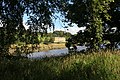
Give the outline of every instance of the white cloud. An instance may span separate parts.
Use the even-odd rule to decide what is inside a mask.
[[[70,32],[71,34],[75,34],[80,30],[82,30],[80,28],[75,26],[76,27],[71,27],[67,28],[67,31],[65,32]]]
[[[78,25],[73,25],[73,27],[64,28],[62,27],[55,27],[55,30],[54,31],[61,31],[70,32],[72,34],[78,34],[76,33],[80,30],[85,30],[85,27],[80,27],[80,28],[76,26]],[[26,25],[24,21],[23,24],[26,30],[27,29],[30,27]],[[53,30],[54,29],[48,29],[48,32],[53,32]]]
[[[76,33],[80,30],[85,30],[87,28],[85,27],[80,27],[80,28],[76,25],[72,26],[74,27],[62,28],[56,28],[55,31],[58,30],[58,31],[62,30],[60,31],[70,32],[72,34],[78,34]]]

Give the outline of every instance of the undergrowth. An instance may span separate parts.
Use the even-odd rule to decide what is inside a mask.
[[[102,52],[97,52],[82,54],[83,53],[76,54],[72,54],[65,56],[58,57],[46,58],[38,60],[32,59],[33,60],[27,59],[15,60],[11,60],[5,59],[0,61],[0,80],[120,80],[120,53],[119,51],[115,51],[111,52],[112,51],[106,51],[108,52],[100,51]]]

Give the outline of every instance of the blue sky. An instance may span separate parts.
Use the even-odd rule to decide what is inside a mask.
[[[59,14],[55,14],[60,18],[55,19],[57,20],[53,19],[53,22],[55,26],[55,30],[60,30],[64,31],[69,32],[72,34],[76,34],[78,31],[82,29],[83,31],[84,27],[80,28],[78,28],[76,24],[73,24],[73,27],[63,28],[66,26],[68,26],[67,23],[63,23],[61,20],[65,18],[63,17]],[[27,30],[28,26],[25,25],[26,20],[27,22],[28,16],[25,14],[23,18],[23,24]],[[48,32],[53,32],[52,28],[51,30],[48,30]]]

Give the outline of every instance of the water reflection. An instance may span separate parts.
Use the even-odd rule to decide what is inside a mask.
[[[29,58],[41,58],[55,56],[59,56],[68,54],[68,49],[66,48],[62,49],[58,49],[46,51],[40,52],[35,52],[26,56]],[[84,46],[77,46],[77,51],[85,50],[87,48]]]

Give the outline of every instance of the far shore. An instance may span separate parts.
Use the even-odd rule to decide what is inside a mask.
[[[66,43],[52,43],[46,44],[40,43],[42,44],[35,44],[31,45],[33,44],[22,45],[12,44],[10,48],[9,49],[10,54],[15,54],[19,49],[19,52],[27,52],[25,51],[30,52],[38,52],[50,50],[57,49],[62,49],[66,47],[65,44]]]

